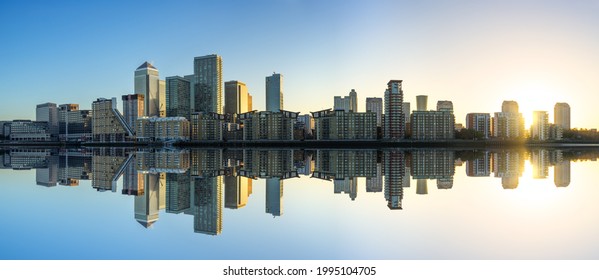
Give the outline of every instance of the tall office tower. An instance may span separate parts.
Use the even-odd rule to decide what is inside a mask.
[[[348,96],[335,96],[334,99],[334,110],[343,110],[347,112],[358,112],[357,105],[357,92],[353,89],[352,89],[349,94]]]
[[[388,87],[385,93],[385,101],[384,105],[385,109],[385,122],[383,130],[385,139],[391,139],[398,140],[404,138],[405,123],[402,108],[403,99],[402,80],[391,80],[387,83]]]
[[[144,95],[144,112],[145,116],[156,116],[163,117],[166,115],[165,100],[165,82],[159,79],[159,72],[153,65],[148,62],[145,62],[137,68],[134,75],[134,93]]]
[[[184,117],[190,120],[191,108],[190,106],[191,102],[191,97],[190,90],[191,86],[190,81],[182,77],[178,76],[166,77],[166,117]]]
[[[214,113],[223,114],[222,65],[222,57],[215,54],[213,54],[194,58],[194,108],[195,112]]]
[[[58,108],[56,104],[47,102],[49,103],[40,104],[36,106],[36,121],[43,121],[48,122],[48,131],[51,137],[51,139],[56,140],[58,137],[59,132],[58,117]]]
[[[503,101],[502,106],[502,112],[507,113],[517,113],[519,112],[519,108],[517,102],[515,101]]]
[[[531,136],[533,139],[540,140],[547,140],[549,135],[548,130],[549,130],[548,115],[546,111],[534,111],[533,114],[533,122],[531,130]]]
[[[143,184],[144,182],[143,194],[135,196],[134,201],[134,216],[137,222],[146,228],[150,227],[159,219],[159,212],[161,209],[160,204],[161,188],[165,188],[164,183],[166,182],[161,182],[160,178],[161,174],[148,173],[143,176],[144,177]]]
[[[443,100],[437,102],[437,111],[452,112],[453,112],[453,105],[451,101]]]
[[[483,138],[489,138],[491,131],[491,124],[490,120],[491,118],[489,113],[468,113],[466,116],[466,128],[475,130],[475,131],[483,133]]]
[[[190,82],[190,88],[189,92],[190,96],[190,110],[189,114],[196,112],[195,107],[195,86],[196,82],[195,75],[191,74],[190,75],[186,75],[185,74],[184,79]]]
[[[370,97],[366,99],[366,112],[375,112],[376,116],[377,126],[382,126],[383,101],[382,98],[378,98]]]
[[[427,104],[428,96],[424,95],[418,95],[417,97],[416,95],[417,105],[417,111],[426,111],[427,109]]]
[[[229,81],[225,83],[225,101],[224,114],[239,114],[251,111],[252,110],[250,102],[251,98],[250,94],[249,94],[245,83],[238,81]]]
[[[556,103],[554,107],[554,124],[561,126],[563,130],[569,130],[570,128],[570,107],[568,103]]]
[[[283,76],[280,74],[273,73],[273,75],[266,77],[266,111],[277,112],[284,109],[283,102]]]
[[[265,207],[266,213],[270,213],[274,216],[281,216],[283,213],[283,181],[279,178],[270,178],[266,180],[266,203]]]
[[[122,96],[123,106],[123,116],[130,129],[135,132],[136,128],[136,120],[140,117],[144,116],[145,99],[143,94],[131,94]]]
[[[198,177],[194,179],[194,199],[193,197],[194,231],[197,233],[212,235],[217,235],[222,232],[223,198],[223,176],[219,176],[215,177]]]

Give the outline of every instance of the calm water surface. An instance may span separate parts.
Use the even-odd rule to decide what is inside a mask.
[[[596,182],[599,149],[533,150],[490,150],[468,151],[428,149],[414,150],[133,150],[116,149],[61,150],[12,148],[0,152],[0,222],[3,237],[0,241],[0,259],[599,259],[599,186]]]

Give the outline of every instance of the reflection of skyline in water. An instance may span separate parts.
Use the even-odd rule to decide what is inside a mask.
[[[557,150],[507,151],[489,151],[469,152],[433,149],[401,150],[236,150],[147,150],[137,151],[113,148],[99,148],[88,150],[12,149],[0,154],[0,168],[20,170],[35,169],[37,185],[49,187],[58,186],[78,186],[80,180],[91,180],[91,186],[98,191],[118,192],[118,180],[122,177],[121,195],[133,196],[134,218],[138,223],[147,228],[158,222],[161,209],[170,214],[193,215],[194,232],[211,235],[221,234],[223,226],[223,207],[230,209],[242,209],[249,203],[254,179],[265,179],[265,200],[264,213],[277,217],[284,215],[284,186],[285,180],[303,175],[332,182],[334,194],[347,194],[352,201],[358,197],[358,178],[365,178],[366,192],[381,193],[389,209],[403,209],[404,188],[409,188],[411,179],[416,180],[415,194],[423,195],[428,193],[428,180],[436,180],[437,189],[452,189],[456,164],[466,163],[466,176],[501,178],[501,186],[506,189],[516,189],[524,170],[525,160],[529,160],[532,166],[532,178],[545,180],[549,175],[549,167],[553,167],[555,187],[567,187],[570,183],[570,159],[597,159],[596,151],[574,152]]]

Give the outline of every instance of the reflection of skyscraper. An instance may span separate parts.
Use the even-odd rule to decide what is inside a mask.
[[[252,184],[252,179],[244,177],[238,176],[224,176],[225,200],[225,207],[231,209],[237,209],[246,206],[248,200],[250,188]]]
[[[117,181],[122,174],[124,173],[125,169],[132,159],[132,155],[126,156],[123,149],[105,148],[101,148],[94,151],[92,159],[92,187],[100,191],[110,190],[115,192],[117,188]]]
[[[554,167],[554,182],[556,187],[567,187],[570,183],[570,161],[568,160],[562,160],[558,162],[557,162]]]
[[[357,178],[341,178],[337,179],[337,178],[333,180],[334,184],[334,193],[345,193],[349,195],[352,201],[357,197]]]
[[[145,180],[145,174],[138,172],[135,164],[130,163],[125,169],[123,177],[123,185],[122,194],[127,195],[131,195],[138,196],[144,194]]]
[[[191,205],[191,184],[189,172],[183,173],[166,173],[166,202],[167,200],[166,211],[168,213],[180,213],[190,209]]]
[[[403,178],[405,174],[405,158],[403,152],[396,150],[391,150],[389,151],[384,151],[385,173],[385,197],[387,201],[387,205],[391,210],[402,209],[403,189]]]
[[[547,150],[533,150],[532,153],[532,158],[531,162],[533,171],[533,178],[538,179],[543,179],[547,177],[548,175],[549,156]]]
[[[502,151],[504,152],[493,153],[493,171],[496,177],[501,177],[502,185],[504,189],[513,189],[517,188],[519,181],[519,177],[522,174],[524,165],[524,157],[520,152],[516,151]]]
[[[281,179],[275,178],[266,179],[266,206],[265,204],[266,213],[270,213],[274,216],[281,216],[283,213],[283,183]]]
[[[369,192],[381,192],[383,189],[382,170],[381,163],[377,163],[376,168],[376,176],[374,177],[367,177],[366,180],[366,191]]]
[[[425,195],[428,194],[428,190],[427,181],[428,183],[427,179],[417,179],[417,188],[416,193],[421,195]]]
[[[200,177],[194,179],[194,231],[198,233],[213,235],[219,235],[222,231],[222,214],[223,180],[221,175],[217,177],[208,177],[204,178]]]
[[[147,228],[151,227],[158,219],[159,215],[159,211],[165,207],[164,203],[165,199],[164,194],[166,186],[165,185],[165,174],[163,173],[154,174],[150,173],[146,173],[144,176],[144,194],[135,197],[134,199],[135,219],[143,226]]]
[[[58,156],[54,155],[50,155],[46,157],[47,168],[36,168],[36,183],[37,185],[49,187],[56,186],[58,181],[58,165],[59,161]]]

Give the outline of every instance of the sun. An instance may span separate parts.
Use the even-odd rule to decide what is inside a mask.
[[[525,120],[525,127],[528,128],[532,125],[532,119],[533,111],[546,111],[549,116],[549,122],[553,124],[553,112],[555,103],[560,102],[567,102],[558,88],[552,86],[550,82],[542,81],[532,81],[523,83],[513,89],[512,93],[508,95],[519,104],[519,111],[520,111]]]

